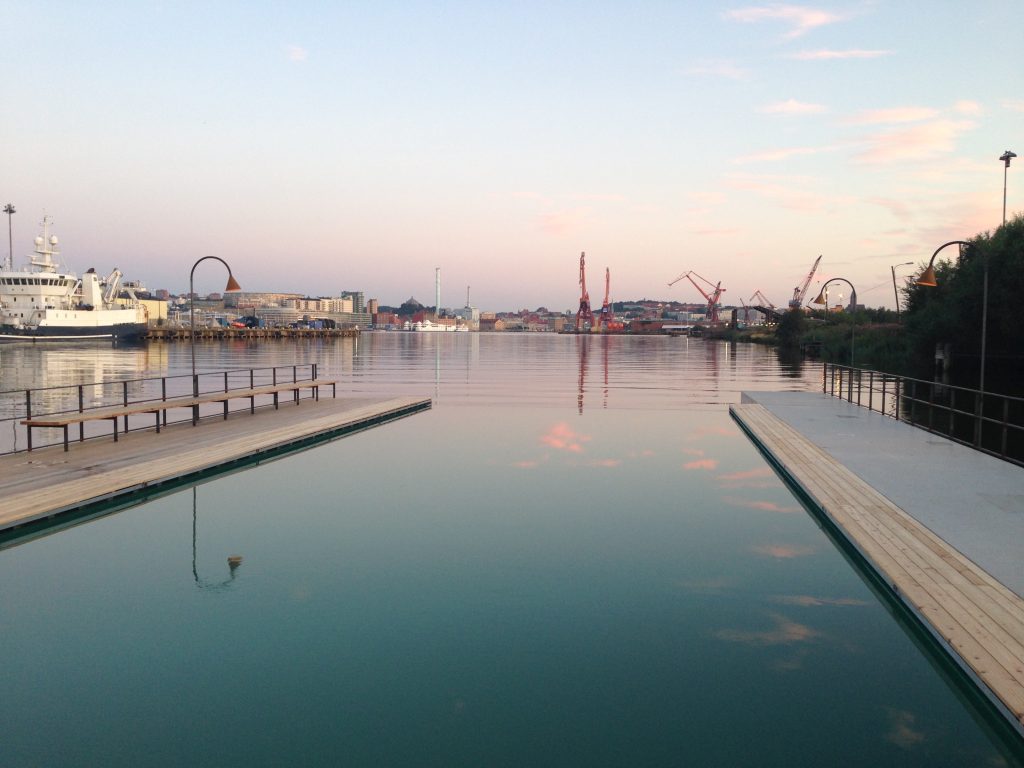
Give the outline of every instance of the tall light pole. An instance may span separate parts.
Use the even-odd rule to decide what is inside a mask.
[[[1010,166],[1011,159],[1018,156],[1010,150],[1006,150],[999,159],[1004,162],[1004,188],[1003,211],[1003,217],[1002,222],[1005,226],[1006,218],[1007,183],[1007,173]]]
[[[234,278],[230,267],[224,259],[216,256],[208,255],[197,260],[192,267],[190,274],[190,289],[189,293],[190,309],[190,336],[193,397],[198,397],[198,380],[196,374],[195,341],[194,302],[194,273],[199,264],[206,260],[211,259],[219,261],[228,269],[229,278],[224,292],[236,292],[242,289]],[[198,421],[198,404],[193,409],[193,425]]]
[[[896,284],[895,268],[899,266],[913,266],[915,262],[907,262],[891,266],[892,278],[894,290],[894,294],[896,303],[896,309],[898,324],[900,321],[900,305],[897,287]]]
[[[8,269],[13,269],[13,243],[11,217],[17,211],[13,205],[13,204],[7,203],[2,211],[8,215],[9,223],[9,248]]]

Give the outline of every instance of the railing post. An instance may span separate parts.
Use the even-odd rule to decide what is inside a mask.
[[[32,418],[31,399],[31,390],[26,390],[26,420]],[[26,426],[27,442],[27,447],[28,451],[32,451],[32,429],[30,426]]]
[[[292,384],[297,383],[297,365],[293,365],[292,367],[293,377]]]
[[[128,406],[128,381],[122,381],[123,398],[123,406],[126,407]],[[127,433],[128,431],[128,417],[127,413],[124,417],[124,432]]]
[[[955,433],[955,423],[956,413],[955,404],[956,388],[950,388],[949,424],[948,433],[951,438]]]
[[[984,410],[984,392],[978,392],[976,395],[976,403],[974,446],[980,448],[982,441]]]
[[[1009,414],[1009,399],[1003,399],[1003,414],[1001,436],[1001,457],[1005,459],[1007,452],[1007,438]]]
[[[78,390],[78,410],[80,414],[84,409],[84,402],[83,385],[79,384],[77,388]],[[79,421],[79,441],[84,442],[84,421]]]
[[[164,402],[167,398],[167,386],[166,377],[161,377],[161,397]],[[162,415],[163,425],[166,426],[167,422],[167,409],[163,409]]]
[[[869,401],[868,406],[869,412],[873,410],[873,376],[874,372],[872,369],[869,373]]]
[[[828,363],[823,361],[823,370],[822,389],[823,393],[827,393],[828,371]]]

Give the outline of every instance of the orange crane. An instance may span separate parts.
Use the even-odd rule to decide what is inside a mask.
[[[668,284],[670,287],[684,278],[688,279],[707,301],[706,318],[707,322],[712,323],[719,323],[718,308],[718,302],[722,294],[726,289],[722,288],[720,280],[717,284],[712,284],[709,280],[692,271],[689,271],[682,274]],[[708,293],[694,280],[692,276],[696,276],[712,288],[712,292]]]
[[[585,252],[581,252],[580,261],[580,272],[579,281],[581,288],[581,294],[579,307],[576,318],[575,330],[580,333],[588,322],[592,327],[594,320],[590,304],[589,295],[586,288],[585,267]]]
[[[789,302],[789,309],[798,309],[802,307],[808,287],[823,256],[819,255],[812,266],[812,267],[802,284],[795,287],[792,299]]]

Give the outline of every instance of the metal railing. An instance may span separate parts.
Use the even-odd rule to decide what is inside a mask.
[[[953,440],[1024,467],[1024,398],[1005,395],[831,363],[823,363],[823,392]]]
[[[315,380],[318,374],[318,363],[298,365],[240,369],[192,374],[107,381],[41,388],[0,391],[0,455],[24,451],[29,447],[28,431],[21,421],[32,417],[53,416],[70,413],[83,413],[93,409],[115,406],[127,406],[163,401],[176,397],[250,389],[255,387]],[[62,429],[35,428],[36,434],[31,441],[33,450],[64,442]],[[111,435],[110,425],[102,421],[78,424],[78,440]],[[138,414],[121,417],[123,430],[154,428],[153,415]],[[208,404],[200,407],[200,417],[215,415],[224,416],[223,404]],[[163,412],[162,423],[166,425],[192,420],[191,410],[180,418],[168,420],[167,411]],[[256,398],[256,408],[273,404],[273,395]],[[249,410],[249,402],[241,400],[229,412]]]

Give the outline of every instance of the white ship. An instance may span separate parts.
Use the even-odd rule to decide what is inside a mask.
[[[50,217],[44,217],[42,235],[35,238],[35,247],[26,270],[15,270],[10,263],[0,269],[0,341],[75,341],[112,339],[127,340],[139,337],[147,330],[147,312],[128,285],[129,304],[125,306],[116,302],[121,286],[122,272],[115,268],[107,278],[102,278],[92,269],[79,278],[63,269],[55,257],[59,256],[57,237],[49,234]]]
[[[424,320],[413,323],[407,321],[402,329],[417,332],[468,332],[468,326],[456,320],[455,324],[441,323],[435,323],[425,318]]]

